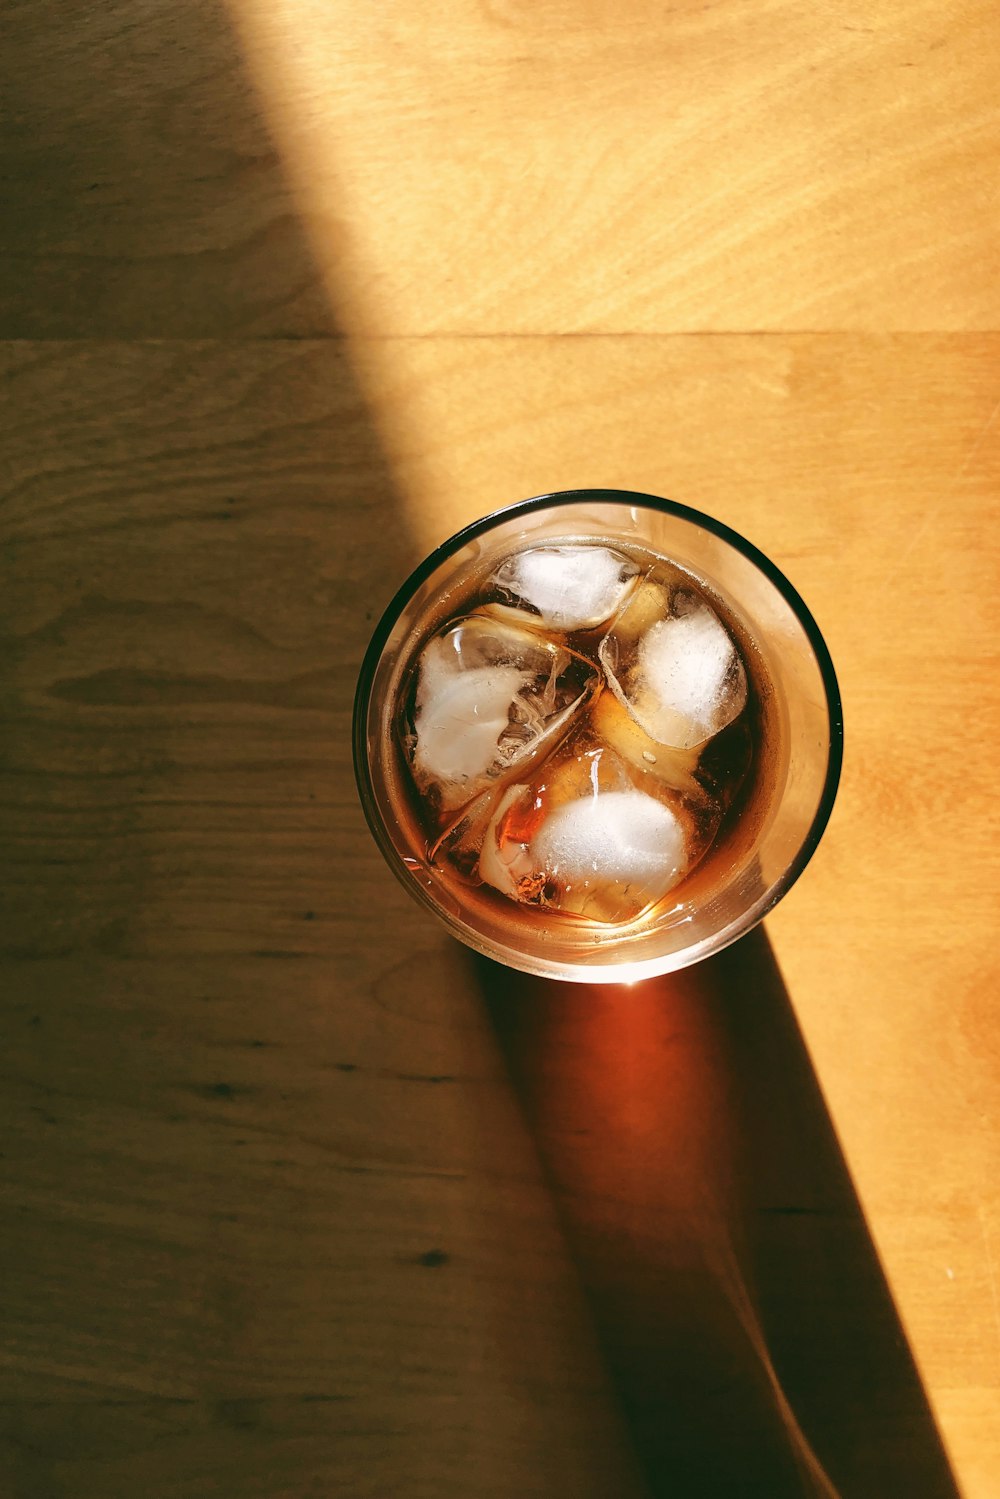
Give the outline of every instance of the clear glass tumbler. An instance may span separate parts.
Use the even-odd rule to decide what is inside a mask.
[[[361,669],[353,714],[355,770],[363,809],[379,848],[404,887],[464,943],[497,961],[539,976],[590,982],[631,982],[684,967],[723,949],[757,924],[793,884],[818,844],[834,804],[842,758],[842,711],[834,668],[821,634],[804,602],[781,572],[747,540],[720,522],[687,507],[653,496],[625,491],[579,490],[536,497],[497,511],[459,532],[427,557],[398,591],[375,630]],[[642,549],[668,560],[721,600],[760,661],[765,690],[756,774],[722,847],[683,881],[674,900],[635,923],[604,928],[456,888],[428,854],[427,838],[414,812],[413,795],[397,729],[403,684],[416,653],[430,634],[458,611],[473,579],[484,577],[508,555],[526,546],[584,541]]]

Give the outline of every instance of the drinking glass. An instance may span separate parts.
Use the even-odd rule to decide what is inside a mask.
[[[759,922],[789,890],[816,848],[834,804],[842,758],[842,709],[832,660],[814,619],[791,583],[756,547],[728,526],[689,507],[650,495],[617,490],[584,489],[539,496],[504,508],[462,529],[427,557],[400,588],[377,626],[361,667],[354,708],[354,761],[361,802],[372,833],[388,864],[407,890],[460,940],[488,957],[534,975],[587,982],[632,982],[687,966],[723,949]],[[456,885],[430,857],[398,731],[401,693],[416,652],[431,633],[460,612],[470,589],[511,554],[525,547],[584,542],[654,553],[690,574],[707,593],[719,597],[758,657],[763,698],[752,783],[720,842],[666,901],[636,921],[618,927],[577,920]]]

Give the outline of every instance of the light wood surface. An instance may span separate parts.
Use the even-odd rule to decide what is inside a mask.
[[[4,7],[0,253],[0,993],[0,1497],[18,1499],[328,1495],[409,1499],[968,1495],[1000,1493],[1000,1046],[996,1022],[996,499],[1000,470],[1000,308],[996,284],[997,9],[983,4],[841,6],[456,3],[378,8],[260,3],[69,6],[40,0]],[[354,679],[374,619],[414,561],[463,521],[523,495],[583,484],[647,489],[707,509],[750,537],[786,571],[814,609],[839,669],[848,728],[844,782],[820,852],[762,933],[679,979],[619,994],[532,984],[475,962],[430,924],[383,868],[355,800],[348,739]]]

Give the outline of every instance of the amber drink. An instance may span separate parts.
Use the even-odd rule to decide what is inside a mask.
[[[683,965],[725,944],[753,924],[794,878],[829,811],[839,765],[840,713],[832,667],[815,625],[786,580],[743,539],[706,517],[646,496],[592,491],[544,497],[489,518],[444,546],[405,587],[375,635],[359,686],[354,745],[362,797],[373,830],[397,875],[467,943],[516,967],[565,978],[627,980]],[[780,869],[764,860],[777,837]]]

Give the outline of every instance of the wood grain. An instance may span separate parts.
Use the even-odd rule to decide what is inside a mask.
[[[326,295],[289,198],[281,164],[218,0],[177,0],[165,5],[138,7],[133,0],[114,0],[77,10],[58,0],[6,0],[0,102],[0,149],[5,205],[0,221],[0,334],[7,338],[260,336],[328,333],[331,325]]]
[[[631,7],[624,18],[595,3],[400,6],[369,17],[331,7],[111,3],[80,12],[48,0],[5,7],[0,253],[0,1078],[0,1494],[5,1499],[345,1495],[418,1499],[724,1494],[994,1496],[1000,1483],[1000,1058],[996,1038],[996,498],[1000,469],[1000,322],[995,291],[993,9],[977,3],[800,11],[790,6]],[[432,928],[383,867],[357,808],[347,747],[354,679],[373,621],[415,559],[458,525],[508,499],[583,483],[648,489],[707,509],[754,539],[806,595],[830,643],[844,690],[849,749],[835,818],[804,879],[767,923],[779,966],[759,940],[675,987],[612,1004],[485,973]]]
[[[93,956],[6,966],[4,1125],[7,1220],[4,1242],[3,1454],[17,1494],[65,1494],[364,1493],[527,1493],[628,1491],[630,1460],[551,1208],[460,957],[416,932],[394,961],[373,966],[361,943],[340,942],[326,959],[121,961]]]
[[[998,322],[994,177],[1000,137],[993,78],[1000,19],[988,0],[869,3],[863,18],[841,0],[805,7],[787,1],[616,5],[610,0],[490,0],[473,6],[450,0],[359,15],[346,0],[304,11],[265,0],[228,0],[253,74],[285,156],[312,242],[350,326],[386,333],[851,329],[877,331],[993,329]]]

